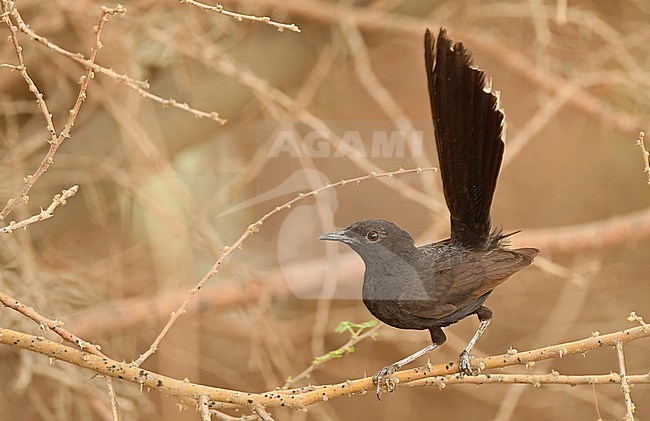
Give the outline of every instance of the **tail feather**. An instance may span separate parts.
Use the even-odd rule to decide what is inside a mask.
[[[505,147],[502,137],[505,119],[499,107],[499,98],[485,82],[485,74],[473,65],[470,52],[460,43],[452,43],[445,29],[441,29],[436,41],[428,28],[425,35],[425,60],[439,162],[445,198],[451,215],[451,242],[471,247],[484,247],[489,240],[491,227],[490,209]]]

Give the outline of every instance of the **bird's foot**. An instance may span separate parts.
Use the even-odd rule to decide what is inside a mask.
[[[465,375],[472,376],[476,376],[480,374],[480,368],[473,369],[470,364],[470,360],[474,358],[466,349],[460,354],[459,363],[459,372],[461,379]]]
[[[392,393],[396,386],[396,382],[391,379],[391,375],[397,371],[401,368],[396,364],[392,364],[383,368],[376,373],[373,377],[373,382],[376,386],[376,394],[378,399],[381,400],[381,389],[382,383],[386,385],[386,390]]]

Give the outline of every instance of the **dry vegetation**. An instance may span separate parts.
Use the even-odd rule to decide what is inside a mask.
[[[441,419],[647,419],[650,412],[650,328],[636,315],[650,317],[647,263],[650,250],[650,167],[641,132],[650,116],[650,6],[644,1],[598,2],[555,0],[456,1],[388,0],[357,1],[275,0],[226,1],[220,6],[189,1],[131,0],[122,6],[95,1],[0,0],[0,202],[0,303],[0,418],[21,420],[270,419],[422,419],[426,413]],[[476,328],[472,318],[447,329],[448,343],[430,356],[431,365],[398,373],[401,387],[378,403],[367,375],[427,344],[428,334],[375,326],[338,325],[343,321],[365,322],[372,318],[358,299],[363,265],[351,251],[316,241],[318,234],[369,216],[393,220],[416,235],[419,244],[440,239],[449,230],[436,167],[422,54],[423,29],[444,25],[469,47],[501,93],[508,120],[508,145],[492,218],[506,230],[523,229],[512,242],[542,249],[537,264],[504,284],[489,298],[494,320],[475,352],[487,375],[460,380],[444,364],[456,358]],[[424,148],[376,149],[376,133],[423,131]],[[365,153],[352,153],[350,145],[364,148]]]

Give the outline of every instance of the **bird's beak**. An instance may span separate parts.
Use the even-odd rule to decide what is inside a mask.
[[[348,244],[354,242],[354,238],[345,230],[341,231],[325,233],[318,238],[319,240],[338,241]]]

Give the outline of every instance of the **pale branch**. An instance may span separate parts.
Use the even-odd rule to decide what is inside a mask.
[[[459,384],[472,384],[476,385],[493,384],[529,384],[535,387],[540,387],[545,384],[568,385],[572,386],[583,385],[591,385],[622,384],[623,377],[617,373],[613,373],[601,375],[562,375],[555,371],[548,374],[481,374],[477,376],[465,376],[462,378],[457,375],[450,376],[430,377],[409,382],[404,383],[403,386],[413,387],[418,386],[436,386],[442,389],[448,385]],[[642,375],[629,375],[625,377],[628,384],[650,384],[650,374],[644,374]]]
[[[27,203],[29,199],[28,195],[31,189],[40,178],[54,162],[54,156],[63,142],[70,137],[70,132],[79,113],[80,108],[86,98],[86,93],[90,80],[94,78],[92,66],[86,66],[86,72],[80,79],[80,88],[75,103],[69,113],[68,119],[62,131],[57,135],[47,108],[41,94],[33,83],[27,82],[30,88],[41,101],[37,101],[42,112],[47,114],[47,128],[51,138],[47,140],[50,145],[48,151],[34,174],[27,176],[21,189],[6,205],[0,212],[0,220],[5,219],[10,212],[19,204]],[[95,61],[98,52],[102,46],[100,38],[103,27],[109,17],[115,14],[124,14],[124,9],[120,6],[113,9],[104,7],[101,8],[102,14],[98,23],[94,28],[95,38],[88,63],[92,65]],[[9,14],[3,18],[10,28],[12,41],[19,59],[20,66],[26,71],[21,54],[22,49],[16,41],[16,29],[8,16],[15,17],[20,15],[14,5]],[[3,10],[7,8],[6,2],[3,2]],[[22,23],[20,27],[27,26]]]
[[[194,108],[183,102],[179,102],[172,98],[166,99],[148,91],[149,83],[145,81],[140,81],[132,78],[125,74],[120,74],[109,68],[97,64],[90,60],[85,58],[83,54],[71,52],[61,47],[40,35],[30,28],[23,19],[18,10],[14,7],[9,14],[18,24],[18,29],[30,38],[57,53],[82,65],[86,68],[109,77],[118,83],[122,83],[134,90],[141,96],[152,100],[159,103],[164,107],[173,107],[190,113],[197,117],[210,119],[220,124],[224,124],[228,121],[220,117],[219,113],[203,111]],[[126,10],[120,4],[119,8]]]
[[[7,329],[0,328],[0,343],[16,348],[35,352],[91,370],[99,374],[128,381],[173,396],[190,398],[198,401],[203,394],[210,399],[210,409],[245,407],[251,409],[283,406],[296,409],[302,409],[316,403],[373,389],[374,385],[371,377],[348,381],[339,384],[315,386],[291,391],[277,390],[261,393],[253,393],[206,386],[192,383],[186,379],[176,379],[143,369],[132,363],[121,362],[89,353],[84,350],[66,346],[43,338]],[[615,347],[617,343],[625,343],[650,336],[650,325],[642,325],[636,327],[605,335],[594,334],[588,338],[578,341],[548,346],[533,350],[521,352],[514,350],[502,355],[474,359],[474,363],[483,370],[499,368],[516,365],[525,365],[537,361],[560,358],[575,354],[583,354],[589,351],[600,348]],[[458,373],[458,362],[450,362],[446,364],[432,365],[398,372],[393,375],[399,386],[407,386],[411,383],[426,379],[434,382],[436,377],[446,376],[446,384],[461,383],[454,379]],[[585,383],[603,382],[604,377],[597,375],[589,375],[580,380],[576,380],[577,384]],[[647,383],[647,376],[629,375],[628,380],[635,383]],[[559,380],[555,383],[548,377],[543,377],[543,382],[562,384],[567,384],[565,377],[550,373]],[[620,383],[615,376],[604,383]],[[485,382],[490,382],[485,374]]]
[[[644,164],[644,174],[646,172],[647,182],[650,186],[650,154],[646,148],[644,142],[645,132],[641,131],[637,140],[636,139],[636,144],[640,147]]]
[[[218,272],[218,269],[223,262],[231,253],[240,248],[247,238],[257,232],[267,219],[279,212],[290,208],[297,202],[309,197],[315,197],[322,191],[352,183],[358,184],[365,180],[373,178],[392,178],[396,175],[415,173],[421,173],[424,171],[436,171],[436,168],[419,168],[406,170],[402,168],[396,171],[383,173],[372,173],[367,175],[349,179],[345,179],[333,184],[328,184],[320,188],[307,193],[300,193],[293,199],[267,213],[257,221],[249,226],[247,230],[231,245],[223,248],[218,259],[204,276],[190,292],[186,299],[172,315],[158,336],[151,345],[149,349],[138,357],[133,363],[137,366],[141,365],[147,358],[157,351],[158,346],[173,325],[180,316],[185,313],[187,307],[201,288],[205,285],[206,282]]]
[[[19,228],[25,228],[29,225],[51,218],[54,214],[55,209],[59,206],[65,205],[68,199],[76,194],[79,187],[75,185],[59,194],[55,195],[51,204],[44,211],[42,208],[39,214],[33,216],[18,222],[13,221],[7,226],[0,228],[0,233],[10,233]]]
[[[626,371],[624,355],[623,348],[623,344],[620,342],[616,342],[616,347],[619,365],[620,374],[621,382],[620,380],[621,388],[623,392],[626,409],[625,421],[634,421],[634,417],[633,415],[635,407],[634,403],[632,401],[630,392],[629,381]]]
[[[212,6],[193,0],[181,0],[181,3],[185,3],[197,7],[202,10],[216,12],[233,18],[240,22],[246,20],[265,23],[277,28],[279,32],[283,32],[285,30],[289,30],[295,32],[301,32],[300,28],[294,24],[286,24],[273,21],[270,17],[264,16],[263,17],[251,15],[242,14],[226,10],[221,4],[219,4]]]

